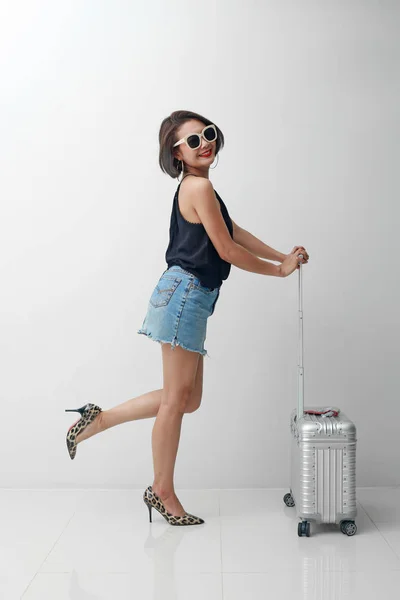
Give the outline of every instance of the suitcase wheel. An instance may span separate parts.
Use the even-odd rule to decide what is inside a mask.
[[[289,507],[291,507],[295,506],[295,503],[291,493],[286,493],[283,499],[283,500],[285,504]]]
[[[340,525],[340,528],[343,534],[347,534],[349,536],[354,536],[357,531],[357,527],[354,521],[342,521]]]
[[[301,537],[305,535],[307,536],[305,537],[310,537],[310,522],[304,521],[299,523],[298,524],[298,536]]]

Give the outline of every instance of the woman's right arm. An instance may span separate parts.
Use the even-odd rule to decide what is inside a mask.
[[[186,192],[195,210],[215,248],[221,258],[239,268],[248,271],[260,274],[282,277],[280,266],[257,257],[235,242],[232,238],[227,227],[220,210],[218,201],[211,183],[208,179],[200,177],[192,178],[186,184]]]
[[[271,262],[261,259],[257,257],[243,247],[233,241],[233,244],[229,246],[227,252],[222,258],[226,261],[244,270],[260,274],[281,277],[280,265],[276,265]]]

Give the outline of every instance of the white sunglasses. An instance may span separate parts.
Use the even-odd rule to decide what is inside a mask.
[[[206,140],[204,141],[212,142],[217,139],[217,130],[214,124],[206,126],[200,133],[195,133],[189,134],[174,144],[173,148],[185,142],[187,146],[191,149],[198,149],[201,145],[201,136]]]

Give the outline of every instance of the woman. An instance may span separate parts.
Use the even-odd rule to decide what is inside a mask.
[[[167,269],[161,276],[150,298],[147,313],[139,333],[145,335],[161,344],[163,367],[163,388],[132,399],[106,411],[91,403],[75,410],[82,416],[70,429],[67,435],[67,446],[72,460],[75,456],[77,444],[95,434],[127,421],[152,417],[156,417],[152,435],[154,474],[153,484],[144,491],[143,499],[148,507],[150,520],[152,506],[172,525],[191,525],[204,523],[203,519],[186,513],[174,491],[173,477],[183,415],[199,408],[202,396],[203,360],[207,352],[204,347],[208,317],[213,314],[223,281],[229,276],[231,264],[251,272],[285,278],[299,267],[299,261],[307,263],[309,257],[304,247],[295,247],[290,254],[284,255],[267,246],[232,221],[225,205],[209,180],[209,169],[224,144],[224,137],[220,129],[209,120],[193,112],[176,111],[162,122],[159,134],[160,149],[159,162],[161,169],[173,178],[182,177],[174,197],[170,225],[170,239],[166,254]],[[282,263],[277,265],[259,258],[259,256]]]

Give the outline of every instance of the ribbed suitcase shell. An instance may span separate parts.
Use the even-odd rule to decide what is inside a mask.
[[[297,408],[291,414],[290,424],[292,437],[291,462],[291,492],[296,506],[297,516],[303,520],[339,524],[342,520],[354,519],[357,514],[356,501],[356,428],[353,422],[341,411],[338,417],[324,417],[305,414],[297,423]]]

